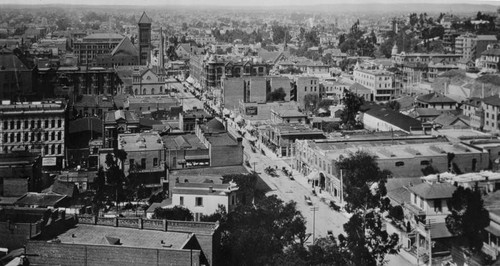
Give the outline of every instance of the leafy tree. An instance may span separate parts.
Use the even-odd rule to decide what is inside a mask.
[[[320,101],[319,95],[317,94],[306,94],[304,97],[304,107],[306,111],[313,112],[316,110],[318,105]]]
[[[219,229],[221,230],[221,265],[274,265],[273,261],[277,256],[282,255],[285,248],[290,246],[295,243],[303,244],[305,241],[305,220],[301,213],[296,209],[296,203],[292,201],[285,203],[274,195],[269,197],[262,197],[257,199],[254,205],[240,205],[224,219],[220,223]]]
[[[286,94],[283,88],[279,87],[281,88],[276,89],[267,95],[267,101],[271,102],[278,101],[284,101],[286,96]]]
[[[258,176],[253,173],[251,174],[231,174],[222,176],[223,180],[221,181],[224,183],[234,182],[238,187],[240,198],[239,202],[243,204],[250,204],[256,195],[256,185]]]
[[[358,151],[347,157],[341,157],[336,164],[336,168],[338,172],[343,169],[343,175],[344,185],[343,190],[346,203],[346,210],[352,214],[351,218],[344,226],[346,236],[340,235],[339,238],[341,245],[346,247],[347,252],[346,259],[356,265],[377,265],[383,263],[386,254],[395,254],[398,250],[398,236],[395,234],[390,235],[382,228],[383,222],[380,214],[390,207],[389,200],[385,197],[387,192],[385,186],[386,180],[390,172],[386,170],[381,170],[378,166],[375,157],[363,151]]]
[[[343,102],[345,106],[341,113],[341,118],[342,122],[345,126],[347,129],[351,129],[355,127],[356,125],[356,116],[364,102],[363,98],[357,95],[352,92],[348,91],[345,95],[343,101]]]
[[[227,216],[227,212],[225,207],[224,206],[219,204],[218,207],[218,209],[213,214],[207,215],[202,215],[199,219],[203,222],[214,222],[219,221]]]
[[[394,111],[399,111],[401,106],[399,102],[395,101],[390,101],[386,103],[385,102],[385,107],[386,107]]]
[[[193,215],[190,210],[184,207],[180,206],[175,206],[172,208],[163,208],[159,207],[154,210],[153,218],[156,219],[179,220],[182,221],[189,221],[193,220]]]
[[[483,201],[479,189],[472,190],[469,188],[458,187],[453,194],[449,204],[452,213],[448,215],[445,220],[448,230],[455,235],[457,235],[462,238],[463,243],[474,253],[480,252],[484,239],[484,228],[489,225],[489,213],[484,207]]]

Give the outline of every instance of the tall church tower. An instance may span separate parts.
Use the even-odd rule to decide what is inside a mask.
[[[139,42],[139,64],[142,65],[146,65],[150,62],[151,44],[151,28],[152,20],[147,16],[145,12],[144,11],[138,23],[139,30],[138,34]]]

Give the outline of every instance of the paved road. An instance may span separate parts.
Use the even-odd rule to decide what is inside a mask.
[[[281,175],[275,178],[265,174],[264,169],[269,166],[273,167],[278,166],[278,170],[284,167],[291,169],[284,161],[278,158],[271,158],[263,155],[259,152],[253,153],[248,140],[244,139],[243,144],[245,148],[246,158],[250,163],[252,171],[255,163],[255,170],[273,191],[268,194],[274,194],[286,202],[293,201],[297,202],[297,208],[303,215],[306,219],[306,227],[307,233],[313,233],[315,230],[315,237],[327,236],[327,231],[331,230],[334,236],[344,232],[342,225],[347,221],[346,216],[329,208],[326,203],[322,202],[319,197],[312,195],[312,188],[305,182],[305,177],[295,172],[294,173],[295,180],[292,180],[287,177],[279,170],[276,172]],[[235,135],[238,135],[234,124],[229,125],[229,131]],[[313,204],[312,206],[305,202],[304,196],[309,196]],[[313,213],[312,208],[314,206],[318,210]],[[312,236],[309,240],[311,242]]]
[[[173,83],[171,84],[172,88],[173,88],[177,89],[178,93],[177,92],[176,96],[181,102],[184,111],[192,109],[195,107],[199,109],[203,109],[203,102],[199,100],[193,95],[188,91],[189,92],[184,92],[185,88],[183,84],[179,83]]]

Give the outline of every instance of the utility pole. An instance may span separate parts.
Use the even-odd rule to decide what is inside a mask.
[[[315,242],[315,212],[318,211],[318,207],[314,206],[313,208],[312,206],[310,210],[313,211],[313,245]]]
[[[342,204],[344,203],[343,194],[344,191],[343,186],[343,169],[340,169],[340,203]]]

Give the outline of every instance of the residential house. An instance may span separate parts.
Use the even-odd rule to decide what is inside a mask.
[[[181,206],[190,210],[195,216],[195,221],[198,221],[201,215],[210,215],[216,212],[221,205],[228,212],[232,211],[239,203],[238,188],[234,183],[219,184],[211,183],[182,183],[175,183],[172,193],[172,206]]]
[[[435,92],[434,92],[427,94],[418,96],[415,101],[417,107],[426,108],[433,108],[439,110],[456,110],[457,106],[457,102],[454,100],[448,97],[443,94]]]

